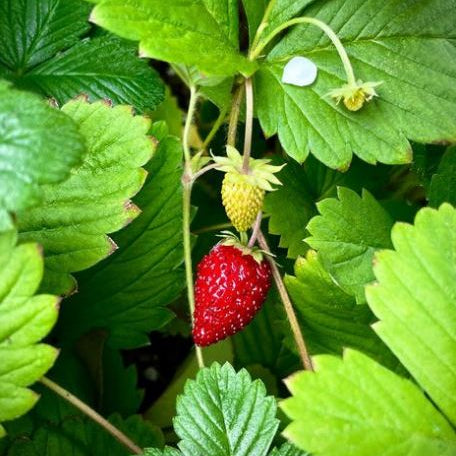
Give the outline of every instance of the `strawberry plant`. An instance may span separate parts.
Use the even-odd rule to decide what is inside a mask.
[[[0,0],[0,456],[124,455],[169,456],[280,456],[331,455],[452,456],[456,449],[456,0],[361,0]]]

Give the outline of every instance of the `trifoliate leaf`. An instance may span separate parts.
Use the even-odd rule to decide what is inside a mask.
[[[52,184],[60,182],[68,177],[72,167],[80,163],[85,150],[83,139],[74,121],[63,113],[50,107],[36,96],[12,89],[5,83],[0,80],[0,209],[15,211],[27,208],[39,202],[42,196],[42,186],[46,184]]]
[[[382,85],[376,88],[379,96],[355,113],[326,96],[330,90],[341,87],[347,80],[339,56],[327,36],[316,26],[307,24],[295,26],[269,54],[255,78],[256,105],[259,118],[266,135],[278,134],[281,144],[290,156],[302,163],[310,152],[329,167],[347,169],[354,154],[370,163],[380,162],[391,164],[411,162],[412,150],[406,138],[417,142],[456,141],[456,129],[454,115],[456,108],[456,95],[453,89],[456,83],[456,48],[451,42],[456,36],[453,26],[456,18],[456,3],[452,0],[431,0],[418,4],[396,0],[387,0],[380,9],[378,3],[355,0],[347,4],[344,0],[315,1],[302,11],[303,15],[317,18],[330,25],[341,40],[351,60],[357,79],[374,82],[383,81]],[[317,81],[310,87],[299,88],[281,83],[284,65],[295,55],[310,57],[320,70]]]
[[[355,296],[358,303],[365,303],[364,285],[374,280],[372,265],[374,252],[381,248],[387,248],[391,246],[390,233],[393,221],[389,215],[368,191],[363,191],[361,197],[351,190],[341,187],[338,191],[338,199],[326,199],[317,204],[318,209],[321,215],[313,218],[307,227],[311,235],[306,241],[313,249],[317,250],[324,265],[344,291]]]
[[[89,29],[88,17],[90,12],[90,5],[81,0],[3,0],[0,4],[0,62],[4,63],[14,74],[18,76],[30,68],[34,67],[61,51],[76,43],[80,37]]]
[[[207,455],[228,456],[265,455],[277,430],[278,422],[275,417],[276,407],[274,398],[266,395],[264,384],[257,380],[252,382],[248,373],[244,369],[236,373],[232,367],[228,364],[221,366],[215,362],[211,368],[201,369],[195,380],[189,380],[185,387],[184,395],[179,398],[177,404],[177,415],[174,421],[174,427],[177,435],[182,439],[178,445],[185,456]]]
[[[139,116],[133,116],[131,106],[117,106],[113,108],[102,102],[90,104],[80,98],[65,105],[61,110],[75,121],[86,143],[88,151],[81,166],[73,171],[72,176],[63,183],[43,186],[43,197],[40,205],[18,214],[18,221],[21,241],[35,240],[43,245],[46,257],[45,261],[46,269],[44,289],[60,293],[69,293],[74,287],[74,281],[70,273],[88,268],[113,252],[117,247],[106,234],[119,230],[138,215],[139,210],[129,199],[139,191],[146,177],[146,171],[140,167],[149,160],[155,147],[150,137],[146,136],[151,121]],[[42,164],[45,169],[48,164]]]
[[[103,36],[82,41],[63,53],[59,54],[30,71],[16,82],[19,87],[34,90],[55,98],[61,105],[82,92],[94,101],[100,99],[107,98],[116,104],[131,104],[142,113],[145,109],[152,110],[164,100],[164,86],[158,75],[147,63],[136,56],[136,45],[112,36]]]
[[[270,454],[268,455],[271,456],[306,456],[309,454],[308,453],[301,450],[296,447],[290,443],[286,442],[288,443],[283,444],[280,448],[274,448]]]
[[[127,449],[96,423],[85,417],[70,417],[57,424],[49,424],[37,430],[32,437],[25,437],[19,438],[14,442],[9,451],[9,456],[61,456],[65,455],[86,456],[100,455],[119,456],[126,456],[131,454]],[[109,421],[124,433],[138,445],[142,447],[148,446],[161,447],[163,443],[163,437],[159,429],[151,425],[138,416],[131,416],[124,420],[115,414],[109,417]]]
[[[395,251],[384,251],[376,254],[375,275],[379,283],[367,288],[368,303],[380,321],[373,326],[375,330],[436,404],[448,417],[452,423],[456,424],[456,307],[455,303],[456,289],[456,210],[448,204],[444,204],[437,210],[426,208],[417,213],[414,226],[400,223],[396,224],[392,232],[392,238]]]
[[[93,328],[102,328],[107,330],[109,334],[108,342],[111,346],[125,348],[135,347],[148,342],[147,333],[160,328],[171,319],[172,314],[165,306],[178,297],[185,284],[184,274],[179,266],[183,261],[182,230],[182,193],[181,176],[182,148],[177,139],[169,137],[161,142],[153,158],[146,166],[149,175],[144,187],[134,200],[143,211],[139,218],[123,231],[114,236],[114,240],[120,248],[115,254],[96,267],[78,276],[79,292],[70,298],[64,307],[59,328],[63,339],[74,339]],[[133,149],[133,153],[138,155],[139,150]],[[132,151],[129,147],[126,152]]]
[[[0,234],[0,364],[0,438],[6,433],[1,423],[19,417],[31,409],[39,397],[27,387],[44,375],[54,362],[57,355],[57,349],[38,342],[48,334],[57,319],[59,299],[55,296],[47,295],[35,295],[43,273],[43,260],[38,244],[24,244],[16,246],[16,231],[8,231]]]
[[[447,149],[440,163],[436,174],[432,177],[429,192],[429,204],[434,207],[437,207],[444,202],[448,202],[455,206],[456,206],[456,147],[452,146]]]
[[[320,355],[313,359],[316,372],[304,372],[293,375],[286,382],[293,396],[282,402],[280,406],[293,421],[283,433],[296,445],[314,454],[329,456],[338,456],[342,454],[354,454],[361,456],[384,454],[399,456],[450,456],[456,452],[456,434],[449,424],[417,386],[409,380],[400,377],[356,351],[348,350],[343,359],[327,355]]]
[[[172,0],[165,2],[161,0],[98,0],[97,5],[92,12],[91,21],[126,39],[140,41],[139,48],[140,55],[170,62],[194,66],[206,73],[216,75],[232,75],[239,72],[249,76],[256,68],[256,63],[250,61],[239,52],[238,37],[238,13],[236,0],[225,0],[216,2],[212,0]]]
[[[341,355],[344,348],[348,347],[356,349],[365,353],[391,369],[399,369],[398,361],[376,335],[369,325],[376,321],[374,316],[367,305],[357,305],[353,296],[346,294],[331,278],[323,267],[314,251],[309,251],[306,258],[298,258],[295,264],[295,276],[285,275],[285,283],[297,312],[298,318],[311,353],[315,354],[328,353]],[[294,342],[289,334],[288,341],[290,346],[294,348]]]

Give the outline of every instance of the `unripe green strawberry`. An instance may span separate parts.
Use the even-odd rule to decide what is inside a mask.
[[[229,172],[225,174],[222,187],[222,198],[225,209],[228,216],[236,230],[240,232],[246,231],[251,227],[255,220],[256,216],[262,207],[265,193],[265,190],[249,182],[248,176],[237,173]]]
[[[262,209],[265,192],[274,190],[270,183],[281,185],[280,181],[275,177],[274,173],[278,172],[284,166],[274,166],[269,164],[270,160],[264,159],[256,159],[250,158],[249,163],[249,170],[247,174],[242,171],[243,158],[234,147],[227,146],[227,157],[214,157],[214,161],[219,165],[216,169],[226,172],[223,182],[222,189],[222,200],[227,214],[236,230],[240,232],[245,232],[252,226],[258,213]]]

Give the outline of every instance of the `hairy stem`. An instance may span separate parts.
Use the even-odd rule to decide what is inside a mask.
[[[274,7],[277,0],[270,0],[270,1],[265,11],[264,15],[260,24],[256,32],[254,39],[252,43],[252,49],[255,49],[265,29],[268,25],[268,23],[269,17]]]
[[[236,146],[237,127],[238,125],[240,110],[242,102],[243,96],[244,84],[240,84],[236,89],[233,96],[231,109],[229,121],[229,127],[228,131],[227,144],[234,147]]]
[[[204,167],[197,172],[192,175],[192,182],[195,182],[196,180],[207,172],[216,168],[217,168],[218,164],[214,163],[213,163]]]
[[[282,24],[275,29],[251,51],[249,58],[253,60],[257,58],[268,44],[280,33],[284,30],[292,26],[305,23],[314,25],[321,29],[329,38],[336,48],[344,67],[348,83],[352,85],[356,84],[356,80],[350,60],[342,43],[336,33],[325,23],[315,18],[307,17],[298,17],[290,20]]]
[[[253,90],[252,81],[250,77],[245,80],[246,106],[246,113],[245,134],[244,138],[243,161],[243,173],[247,174],[249,171],[249,165],[252,143],[253,121],[253,112],[254,108],[253,101]]]
[[[183,217],[182,217],[184,256],[187,289],[188,303],[191,317],[192,327],[194,322],[194,314],[195,306],[194,289],[192,265],[190,228],[191,218],[191,201],[192,181],[191,158],[191,153],[189,143],[189,134],[192,121],[196,108],[196,104],[198,95],[195,86],[190,87],[190,95],[189,108],[187,114],[184,130],[183,141],[183,145],[185,162],[184,167],[184,173],[182,178],[183,190]],[[200,368],[204,368],[204,362],[201,347],[195,346],[197,361]]]
[[[220,128],[223,124],[227,114],[228,108],[227,106],[222,109],[211,130],[206,137],[204,141],[202,146],[202,150],[206,150],[208,146]]]
[[[271,267],[273,278],[283,304],[295,341],[303,365],[306,370],[313,370],[312,364],[306,344],[289,296],[277,266],[273,258],[269,254],[267,257]],[[271,253],[268,245],[263,233],[259,229],[258,236],[258,241],[261,248],[263,250],[267,253]]]
[[[137,445],[133,441],[94,410],[86,404],[59,385],[46,377],[41,377],[40,382],[55,393],[70,403],[98,424],[115,438],[128,449],[129,452],[140,455],[143,455],[143,450]]]
[[[190,132],[192,123],[193,117],[195,113],[198,96],[198,94],[195,86],[190,86],[190,97],[188,110],[183,134],[183,144],[185,164],[189,166],[191,159],[191,153],[189,143]]]
[[[262,219],[262,212],[260,209],[257,216],[252,229],[252,233],[248,243],[248,247],[251,248],[255,245],[261,225]]]

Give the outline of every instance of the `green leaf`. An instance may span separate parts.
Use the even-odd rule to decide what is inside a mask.
[[[53,364],[58,352],[52,347],[38,342],[49,333],[57,319],[59,299],[55,296],[47,295],[35,295],[43,273],[43,261],[40,249],[37,244],[23,244],[16,247],[16,231],[8,231],[0,234],[0,357],[1,361],[0,368],[0,438],[6,433],[1,422],[14,419],[24,414],[33,407],[38,398],[37,394],[26,388],[45,374]]]
[[[417,214],[414,226],[401,223],[396,224],[392,232],[392,238],[395,251],[383,251],[376,255],[375,275],[379,283],[367,288],[367,296],[369,304],[380,321],[374,325],[374,329],[395,354],[437,405],[449,418],[454,425],[456,421],[456,329],[456,307],[455,303],[456,289],[456,210],[448,204],[443,204],[438,211],[428,208],[423,209]]]
[[[432,177],[429,192],[429,204],[434,207],[438,207],[442,202],[448,202],[455,206],[456,202],[456,147],[452,146],[447,149],[441,161],[436,174]]]
[[[177,415],[174,421],[174,427],[178,436],[182,439],[178,445],[184,455],[191,456],[198,454],[224,456],[234,455],[241,456],[254,454],[259,456],[266,454],[278,427],[278,421],[275,417],[276,407],[274,398],[270,396],[266,397],[264,385],[258,380],[252,382],[248,373],[244,369],[236,373],[232,367],[228,364],[221,366],[215,362],[211,368],[201,369],[195,380],[189,380],[186,385],[184,395],[179,398],[177,404]]]
[[[310,152],[329,167],[347,169],[354,154],[370,163],[380,162],[391,164],[411,162],[412,150],[406,138],[417,142],[456,141],[456,129],[454,117],[456,106],[456,95],[452,88],[456,83],[456,48],[452,43],[455,37],[456,4],[454,0],[430,0],[422,2],[387,0],[380,9],[378,3],[354,0],[347,4],[344,0],[314,1],[303,11],[304,15],[317,18],[330,25],[342,41],[352,62],[357,78],[366,81],[384,81],[378,89],[379,97],[356,112],[350,112],[342,104],[338,105],[326,95],[330,90],[342,86],[346,81],[343,67],[334,47],[320,29],[312,25],[298,25],[270,52],[255,79],[257,111],[262,126],[267,136],[278,133],[281,144],[290,156],[302,163]],[[296,87],[281,82],[284,65],[295,55],[307,56],[317,65],[319,72],[317,81],[310,87]]]
[[[304,452],[299,449],[290,443],[289,444],[288,442],[283,444],[280,448],[274,448],[270,454],[268,455],[271,456],[306,456],[309,454],[306,452]]]
[[[15,211],[27,208],[39,202],[42,196],[42,185],[59,183],[68,177],[72,167],[79,163],[85,150],[83,138],[80,134],[74,121],[63,113],[50,107],[36,96],[12,89],[0,80],[0,209],[4,208],[10,211]]]
[[[114,255],[85,273],[78,276],[79,291],[66,302],[59,327],[61,337],[67,340],[76,338],[85,332],[95,328],[107,329],[109,336],[108,342],[111,346],[121,348],[130,348],[148,343],[147,333],[160,328],[171,319],[172,314],[165,306],[177,298],[185,285],[184,274],[180,265],[183,261],[182,230],[182,192],[181,177],[182,147],[177,139],[169,137],[162,140],[153,158],[146,167],[149,176],[144,187],[134,200],[144,212],[131,225],[114,237],[119,249]],[[126,152],[133,150],[137,154],[138,150],[128,148]]]
[[[125,416],[137,413],[143,398],[143,391],[137,388],[138,378],[136,366],[132,364],[126,367],[120,352],[111,348],[106,344],[108,333],[102,330],[95,330],[81,336],[76,344],[77,358],[82,361],[92,382],[95,391],[97,410],[105,416],[115,412]],[[59,361],[56,367],[60,367]]]
[[[444,418],[415,384],[394,374],[367,357],[355,351],[347,350],[343,359],[327,355],[321,355],[314,358],[315,372],[301,372],[289,378],[286,382],[293,396],[282,402],[280,406],[293,421],[283,433],[298,446],[312,453],[328,456],[339,456],[343,447],[344,453],[365,456],[377,454],[385,454],[397,456],[451,456],[456,450],[456,434]]]
[[[330,276],[323,267],[314,251],[309,251],[306,258],[299,258],[295,264],[295,276],[285,275],[285,283],[298,315],[298,319],[312,354],[328,353],[341,355],[345,347],[353,348],[361,351],[375,359],[379,362],[393,369],[399,369],[398,361],[376,335],[370,326],[376,319],[367,305],[357,305],[354,298],[346,293],[334,283]],[[289,334],[289,345],[294,346],[294,342]]]
[[[107,98],[116,104],[130,104],[140,111],[155,109],[164,99],[164,86],[157,73],[143,60],[136,57],[136,45],[112,36],[101,36],[80,42],[66,51],[55,56],[32,70],[15,82],[19,87],[37,91],[47,96],[54,97],[61,105],[83,92],[92,100]]]
[[[338,191],[338,199],[326,199],[317,204],[318,209],[321,215],[313,218],[307,227],[311,235],[306,241],[313,249],[317,250],[323,263],[333,277],[343,290],[355,296],[358,303],[365,303],[364,285],[374,280],[372,268],[373,255],[379,248],[387,248],[391,246],[390,233],[393,221],[389,215],[368,191],[363,191],[361,197],[351,190],[341,187]]]
[[[215,75],[232,75],[239,72],[249,76],[258,66],[239,53],[237,4],[236,0],[215,1],[211,0],[175,0],[164,2],[160,0],[98,0],[90,19],[97,24],[124,38],[141,42],[139,48],[141,57],[149,57],[173,63],[185,64],[190,66],[194,65],[203,72]]]
[[[265,198],[264,211],[269,217],[269,233],[281,236],[279,246],[288,249],[287,257],[295,259],[300,255],[304,255],[309,250],[304,240],[309,234],[306,228],[312,216],[316,215],[317,211],[315,203],[325,198],[337,196],[337,186],[345,186],[356,191],[360,191],[365,188],[372,192],[380,193],[385,198],[384,188],[388,183],[391,170],[385,166],[371,166],[358,159],[354,160],[348,171],[343,173],[329,168],[310,156],[302,166],[288,158],[287,164],[277,176],[283,185],[273,192],[268,193]]]
[[[71,46],[89,29],[88,18],[91,6],[79,0],[3,0],[0,4],[0,61],[17,75],[23,74],[25,70],[33,67],[50,58],[58,52]]]
[[[188,379],[193,379],[198,374],[199,368],[195,352],[192,352],[178,369],[174,377],[169,383],[165,391],[144,414],[144,417],[161,428],[170,428],[172,425],[172,421],[176,413],[176,398],[183,393],[185,384]],[[233,362],[233,350],[229,339],[227,339],[203,349],[204,360],[207,366],[215,362]]]
[[[306,227],[311,218],[317,213],[314,201],[314,195],[311,188],[305,171],[302,166],[294,162],[288,162],[286,166],[277,174],[278,179],[284,184],[274,192],[269,192],[265,199],[264,210],[265,214],[270,215],[268,231],[272,234],[281,234],[279,246],[284,248],[288,248],[287,256],[291,258],[296,258],[300,255],[304,255],[308,248],[305,243],[304,239],[307,233]]]
[[[9,456],[61,456],[66,455],[89,456],[95,455],[126,456],[130,454],[128,450],[95,422],[89,419],[80,417],[71,417],[58,424],[49,424],[37,430],[31,438],[19,438],[14,442],[9,451]],[[163,446],[163,438],[159,429],[142,420],[140,416],[132,416],[124,420],[118,415],[109,416],[109,422],[122,431],[139,446]]]
[[[119,230],[138,215],[139,209],[131,203],[130,198],[137,193],[144,183],[146,172],[141,166],[149,160],[154,148],[152,140],[146,134],[150,126],[150,121],[140,116],[133,116],[131,106],[117,106],[113,108],[102,102],[90,104],[81,98],[65,105],[61,110],[77,123],[80,132],[85,139],[88,151],[81,166],[72,172],[72,176],[63,183],[43,186],[43,198],[40,205],[18,214],[18,221],[21,241],[37,241],[44,246],[46,271],[44,289],[64,294],[70,292],[75,285],[70,273],[88,268],[113,252],[117,247],[106,234]]]

